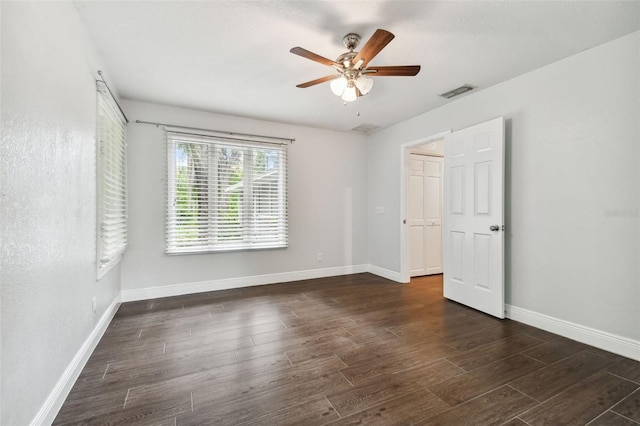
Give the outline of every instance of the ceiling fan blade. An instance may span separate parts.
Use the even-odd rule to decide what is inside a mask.
[[[296,85],[296,87],[301,88],[305,88],[322,83],[328,81],[332,80],[340,76],[341,75],[337,74],[335,75],[331,75],[323,77],[310,81]]]
[[[331,66],[335,66],[340,67],[340,65],[334,61],[316,54],[305,49],[300,47],[295,47],[290,50],[291,54],[292,53],[300,56],[320,63],[324,65]]]
[[[366,75],[371,77],[378,76],[414,76],[418,74],[421,68],[419,65],[412,65],[410,66],[380,66],[368,67],[366,71]]]
[[[367,42],[362,49],[352,61],[356,65],[358,61],[363,60],[361,67],[365,67],[395,36],[391,33],[385,30],[377,29],[371,38]]]

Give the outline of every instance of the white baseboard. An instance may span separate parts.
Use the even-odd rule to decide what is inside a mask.
[[[343,275],[367,272],[369,271],[369,265],[364,264],[358,265],[289,272],[242,277],[186,283],[136,289],[124,290],[121,293],[121,301],[125,302],[188,294],[253,286],[287,282]]]
[[[402,283],[401,273],[390,270],[373,265],[369,264],[368,267],[368,272],[399,283]]]
[[[119,294],[111,303],[95,326],[62,375],[35,417],[30,424],[34,426],[48,425],[52,424],[55,418],[80,374],[118,309],[120,302]]]
[[[513,320],[556,334],[614,353],[633,359],[640,361],[640,341],[627,338],[571,322],[510,305],[505,305],[506,317]]]

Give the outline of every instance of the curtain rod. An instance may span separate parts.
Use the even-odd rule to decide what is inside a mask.
[[[136,120],[136,123],[140,124],[144,124],[155,125],[156,127],[163,126],[184,129],[209,132],[218,133],[224,134],[232,136],[238,136],[253,137],[267,139],[277,140],[282,141],[295,142],[295,139],[269,136],[244,133],[242,133],[225,131],[208,129],[176,125],[164,123],[151,122],[139,120]]]
[[[111,91],[106,81],[104,80],[103,73],[100,69],[97,72],[99,76],[100,81],[104,84],[108,91],[110,95],[111,96],[118,107],[126,122],[126,123],[130,123],[126,115],[118,102],[116,98]]]
[[[237,138],[228,137],[222,136],[217,136],[219,135],[214,136],[209,134],[207,135],[201,133],[197,133],[185,131],[178,131],[170,130],[170,132],[174,134],[194,136],[202,136],[212,138],[212,137],[218,140],[222,140],[238,142],[245,142],[245,140]],[[250,142],[258,144],[275,145],[282,146],[287,145],[287,141],[273,142],[269,141],[265,141],[251,140]]]

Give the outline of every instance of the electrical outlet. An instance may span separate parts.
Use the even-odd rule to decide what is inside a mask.
[[[323,262],[323,253],[319,252],[318,254],[317,252],[317,261],[319,262]]]
[[[92,314],[95,316],[97,312],[97,304],[96,297],[93,297],[92,300]]]

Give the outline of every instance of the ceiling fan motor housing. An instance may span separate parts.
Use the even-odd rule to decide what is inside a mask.
[[[357,54],[357,52],[350,51],[340,55],[336,60],[337,63],[343,65],[346,69],[350,68],[353,64],[353,59]]]

